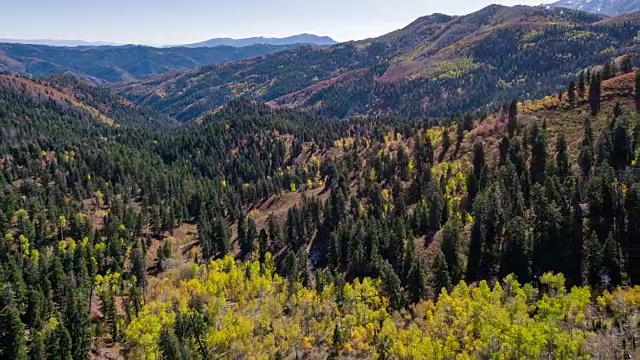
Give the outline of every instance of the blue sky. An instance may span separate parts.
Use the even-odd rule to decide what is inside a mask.
[[[361,39],[380,35],[402,27],[421,16],[437,12],[451,14],[467,14],[495,2],[507,5],[523,4],[538,5],[542,1],[520,0],[338,0],[170,0],[6,0],[0,10],[0,38],[37,39],[69,39],[144,44],[175,44],[195,42],[215,37],[286,36],[305,32],[330,36],[339,41]]]

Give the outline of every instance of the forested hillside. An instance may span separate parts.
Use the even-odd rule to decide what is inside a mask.
[[[511,7],[492,5],[475,13],[457,17],[437,14],[420,18],[405,28],[378,38],[340,44],[327,48],[301,47],[259,58],[204,67],[179,74],[172,74],[117,86],[118,91],[130,99],[186,121],[195,119],[239,96],[270,102],[273,106],[306,108],[323,115],[342,118],[356,114],[391,114],[405,116],[456,116],[475,110],[490,110],[513,98],[539,98],[562,89],[579,70],[627,53],[638,53],[636,36],[640,28],[640,19],[637,14],[607,19],[598,15],[564,9],[519,6]]]
[[[97,84],[101,83],[138,80],[175,71],[191,69],[200,66],[260,56],[293,47],[294,46],[256,45],[241,47],[224,46],[197,48],[176,47],[172,48],[157,48],[131,45],[115,46],[64,47],[7,43],[0,45],[0,72],[38,77],[65,74],[69,74]]]
[[[483,74],[512,74],[511,92],[489,92],[465,101],[468,87],[434,113],[447,117],[426,117],[423,111],[398,110],[388,114],[360,115],[339,119],[323,116],[333,112],[281,108],[240,97],[211,112],[188,96],[176,103],[187,118],[200,118],[185,126],[100,88],[67,76],[33,80],[9,75],[0,76],[0,286],[0,358],[17,359],[151,358],[180,359],[236,358],[246,356],[274,358],[304,357],[477,358],[498,354],[508,358],[609,358],[638,357],[638,292],[640,249],[640,122],[640,74],[633,69],[632,41],[635,22],[619,23],[580,13],[559,13],[533,8],[492,7],[465,19],[434,15],[413,24],[439,39],[414,57],[432,59],[454,49],[478,51],[484,46],[517,46],[518,54],[482,61],[482,72],[466,69],[455,80],[475,82]],[[411,28],[388,35],[397,48],[388,50],[382,42],[343,44],[321,50],[305,47],[255,60],[199,70],[203,80],[210,69],[256,70],[247,64],[267,64],[290,80],[272,79],[265,91],[277,91],[277,85],[295,87],[311,80],[290,69],[296,65],[319,77],[331,67],[307,67],[321,55],[351,69],[376,69],[376,57],[393,59],[422,44]],[[520,34],[510,26],[514,15],[554,20],[525,37],[540,39],[524,47],[492,37],[496,34]],[[559,59],[535,58],[525,49],[552,43]],[[559,92],[537,100],[511,101],[521,87],[531,96],[554,87]],[[569,31],[592,31],[570,46],[552,36]],[[425,67],[414,73],[416,81],[436,81],[436,69]],[[477,104],[490,104],[482,115],[453,115]],[[288,56],[291,64],[281,69],[271,60]],[[188,71],[178,80],[201,85]],[[548,61],[563,70],[535,68]],[[376,83],[386,76],[396,64],[380,71]]]

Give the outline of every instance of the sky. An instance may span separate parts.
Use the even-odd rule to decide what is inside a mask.
[[[186,44],[218,37],[241,38],[255,36],[280,37],[303,33],[310,33],[329,36],[338,41],[357,40],[381,35],[405,26],[418,17],[434,13],[457,15],[470,13],[493,3],[508,5],[524,4],[529,5],[540,5],[540,0],[318,0],[84,0],[5,0],[0,11],[0,38],[27,39],[65,39],[153,45]]]

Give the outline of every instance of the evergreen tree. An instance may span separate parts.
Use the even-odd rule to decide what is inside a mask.
[[[161,330],[158,344],[161,352],[164,359],[171,360],[187,360],[183,355],[179,341],[173,330],[169,327],[166,327]]]
[[[449,270],[452,284],[456,284],[461,280],[464,273],[463,265],[460,257],[460,253],[463,242],[461,232],[461,225],[458,219],[450,219],[445,225],[442,230],[441,235],[442,240],[441,245],[441,250]]]
[[[253,218],[249,218],[248,223],[247,229],[243,238],[240,244],[242,257],[246,257],[254,251],[255,247],[256,239],[258,234],[255,222]]]
[[[36,331],[33,336],[33,338],[29,346],[29,350],[28,352],[30,360],[46,360],[47,358],[45,342],[44,336],[42,331]]]
[[[282,238],[280,226],[277,222],[273,214],[270,214],[267,219],[267,224],[269,239],[270,242],[274,248],[275,251],[281,249],[284,245],[282,241]]]
[[[136,247],[133,251],[132,268],[131,270],[133,275],[136,276],[137,287],[138,286],[144,289],[146,286],[146,262],[145,257],[140,247]]]
[[[444,289],[451,292],[452,285],[448,267],[446,262],[445,255],[440,251],[435,260],[434,265],[434,282],[436,290],[438,294]]]
[[[4,359],[27,360],[27,349],[25,337],[25,331],[24,326],[20,318],[19,310],[13,305],[7,304],[0,312],[0,335],[0,357]]]
[[[259,233],[258,239],[259,255],[259,261],[264,264],[266,253],[270,251],[270,247],[269,238],[265,229],[261,229]]]
[[[621,119],[616,122],[613,138],[611,158],[611,165],[617,170],[623,169],[630,164],[632,152],[632,145],[625,122]]]
[[[559,266],[562,260],[558,257],[563,254],[558,251],[561,232],[561,224],[562,216],[554,202],[550,201],[544,189],[540,184],[536,184],[533,189],[532,204],[534,217],[533,228],[533,255],[534,273],[537,275],[552,271],[559,271]]]
[[[546,141],[545,130],[540,128],[535,124],[531,136],[531,153],[530,170],[531,184],[544,183],[547,162]]]
[[[586,178],[589,177],[593,164],[593,133],[591,127],[591,122],[588,120],[586,120],[585,125],[585,130],[580,152],[579,155],[579,162],[582,174],[582,176]]]
[[[583,71],[581,71],[578,76],[578,96],[580,99],[584,98],[586,89],[586,86],[585,75]]]
[[[573,105],[574,105],[576,98],[576,86],[574,81],[571,81],[569,86],[568,89],[568,99],[570,104]]]
[[[566,140],[564,134],[560,134],[557,139],[556,148],[556,164],[558,175],[560,179],[564,179],[569,176],[570,170],[568,150]]]
[[[404,290],[400,279],[389,263],[384,263],[381,270],[381,275],[383,283],[383,288],[388,297],[390,302],[390,306],[394,309],[399,309],[403,308],[406,304],[406,294]]]
[[[503,256],[502,267],[501,272],[503,276],[513,273],[517,276],[518,281],[523,282],[528,282],[531,278],[531,267],[532,263],[531,252],[531,246],[527,229],[527,225],[524,219],[520,216],[516,216],[508,222],[505,228],[505,238],[507,242],[505,252]]]
[[[211,238],[212,231],[211,226],[209,222],[209,215],[205,204],[200,205],[201,211],[198,220],[197,228],[198,232],[198,239],[200,243],[204,259],[210,259],[214,254],[213,246]]]
[[[602,247],[595,232],[588,236],[584,244],[585,262],[584,268],[586,269],[586,278],[589,284],[593,286],[599,286],[600,284],[603,255]]]
[[[422,263],[416,254],[413,258],[413,262],[409,271],[407,278],[407,285],[410,292],[411,297],[414,303],[419,301],[427,297],[428,293],[427,282],[426,275]]]
[[[611,232],[608,236],[604,245],[604,251],[602,257],[602,264],[604,272],[601,280],[603,288],[607,288],[622,285],[627,281],[625,281],[624,266],[621,257],[620,247],[618,243]]]
[[[231,252],[231,236],[228,222],[224,217],[220,216],[215,218],[214,218],[212,226],[212,235],[216,251],[220,257],[225,256]]]
[[[508,120],[507,127],[509,136],[512,136],[517,128],[518,124],[518,103],[516,99],[515,99],[510,103],[508,115]]]
[[[343,332],[341,328],[337,323],[334,328],[332,340],[332,349],[330,354],[330,358],[335,359],[339,358],[344,341],[344,336]]]
[[[590,82],[589,93],[589,101],[591,110],[591,114],[594,116],[600,112],[601,104],[601,79],[599,74],[594,73]]]
[[[473,165],[473,174],[478,181],[480,180],[485,164],[485,156],[483,144],[481,142],[477,142],[474,144],[473,159],[472,163]]]

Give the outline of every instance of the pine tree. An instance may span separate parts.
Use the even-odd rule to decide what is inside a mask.
[[[241,250],[241,255],[243,258],[248,256],[254,251],[255,247],[256,239],[258,234],[255,222],[253,218],[249,218],[248,223],[247,229],[243,238],[240,244]]]
[[[47,358],[45,342],[44,336],[42,331],[36,331],[34,334],[30,344],[29,345],[29,352],[28,350],[30,360],[46,360]]]
[[[584,126],[585,130],[580,152],[579,157],[579,162],[583,177],[587,178],[590,174],[593,163],[593,133],[591,127],[591,122],[587,119]]]
[[[261,229],[259,233],[258,239],[259,255],[259,261],[264,264],[266,253],[270,251],[270,247],[269,238],[265,229]]]
[[[578,76],[578,96],[580,99],[584,98],[586,89],[585,75],[583,71],[581,71]]]
[[[428,293],[427,285],[427,281],[424,269],[422,263],[416,254],[413,258],[413,262],[409,271],[407,278],[407,285],[411,295],[413,302],[415,303],[427,297]]]
[[[632,145],[625,122],[622,119],[618,120],[614,131],[611,158],[611,165],[617,170],[624,169],[630,163],[632,152]]]
[[[267,219],[267,224],[269,239],[270,242],[276,251],[280,250],[284,245],[282,241],[282,238],[280,226],[273,215],[274,214],[270,214]]]
[[[25,331],[24,326],[20,318],[20,314],[15,305],[7,304],[0,312],[0,335],[0,358],[16,360],[27,360],[27,349],[25,337]]]
[[[440,251],[435,260],[434,265],[434,283],[436,291],[438,294],[444,289],[447,291],[451,291],[452,285],[448,267],[444,254]]]
[[[168,327],[164,327],[161,331],[159,340],[158,345],[164,359],[173,360],[186,360],[181,350],[180,343],[172,328]]]
[[[453,284],[457,284],[462,278],[464,271],[460,255],[461,247],[463,243],[462,238],[460,221],[454,218],[449,220],[442,229],[441,234],[442,241],[441,244],[441,250],[449,269],[449,273]]]
[[[56,344],[56,350],[55,354],[53,354],[56,359],[65,360],[72,360],[72,338],[67,330],[63,324],[59,324],[56,329],[53,335],[54,340]]]
[[[570,169],[569,162],[567,143],[564,134],[560,134],[557,139],[556,148],[556,164],[558,175],[560,179],[564,179],[569,176]]]
[[[512,136],[517,128],[518,124],[518,103],[516,99],[515,99],[510,103],[508,115],[508,120],[507,127],[509,136]]]
[[[501,272],[502,277],[512,273],[516,275],[518,280],[523,283],[531,280],[531,267],[532,263],[531,254],[531,246],[529,236],[527,232],[527,225],[524,219],[520,216],[516,216],[508,222],[505,228],[505,238],[507,242],[505,252],[503,256]]]
[[[481,142],[477,142],[474,144],[473,159],[472,163],[473,165],[473,174],[478,181],[480,180],[485,164],[485,156],[483,144]]]
[[[576,89],[575,82],[573,81],[571,81],[569,86],[568,89],[568,97],[569,103],[573,106],[575,102],[576,96]]]
[[[562,254],[557,250],[561,232],[560,224],[562,217],[556,205],[550,201],[543,186],[537,183],[533,189],[532,203],[534,219],[533,224],[533,264],[535,274],[541,274],[551,271],[558,271],[562,260],[561,258]]]
[[[602,257],[602,265],[605,270],[606,268],[606,279],[601,279],[603,288],[607,288],[611,286],[615,287],[624,284],[625,276],[623,269],[624,267],[622,262],[619,243],[614,239],[613,233],[609,233],[604,246],[604,251]]]
[[[602,80],[607,80],[615,76],[616,69],[615,64],[613,61],[607,61],[604,65],[602,72]]]
[[[544,129],[541,130],[536,124],[533,129],[531,136],[531,155],[530,170],[531,184],[544,183],[547,157],[546,148],[546,138]]]
[[[344,335],[342,330],[337,322],[334,328],[332,340],[332,349],[330,354],[330,358],[336,359],[339,358],[344,341]]]
[[[591,114],[594,116],[600,112],[601,104],[601,79],[599,74],[593,74],[590,84],[589,91],[589,101],[591,110]]]
[[[594,232],[589,236],[587,237],[584,246],[584,251],[585,257],[583,261],[586,272],[586,279],[591,286],[600,285],[600,275],[602,267],[602,256],[603,258],[602,246],[595,232]]]
[[[429,185],[428,190],[428,197],[427,201],[429,205],[429,226],[430,230],[435,231],[439,230],[441,224],[443,220],[443,213],[446,209],[446,205],[445,200],[438,185],[436,181],[432,181]]]
[[[229,224],[225,218],[221,216],[214,218],[212,226],[212,235],[214,243],[218,256],[223,257],[227,255],[231,252],[231,244]]]
[[[238,241],[241,245],[242,244],[246,242],[245,236],[246,238],[246,218],[244,212],[242,212],[238,218],[237,223],[237,235]]]
[[[623,73],[628,73],[632,71],[633,70],[633,66],[632,59],[630,55],[625,55],[627,56],[624,56],[621,62],[620,69]]]
[[[84,301],[84,295],[75,290],[70,297],[65,314],[65,326],[68,332],[69,337],[72,341],[72,357],[75,359],[82,359],[86,358],[91,348],[93,341],[93,334],[91,320],[89,314],[88,302]]]
[[[211,239],[212,230],[209,221],[209,216],[205,203],[200,206],[201,210],[198,219],[197,229],[198,237],[204,259],[210,259],[214,255],[213,246]]]
[[[389,263],[384,263],[381,270],[381,275],[383,284],[383,288],[389,299],[391,308],[394,309],[399,309],[403,308],[406,304],[406,294],[404,290],[400,279]]]

